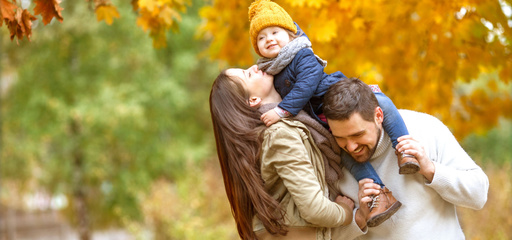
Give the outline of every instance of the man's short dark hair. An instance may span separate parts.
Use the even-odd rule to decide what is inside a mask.
[[[324,96],[324,101],[323,112],[327,119],[338,120],[347,120],[355,113],[359,113],[364,120],[369,121],[373,121],[374,117],[375,109],[379,105],[377,99],[369,86],[357,78],[344,78],[332,85],[330,87]]]

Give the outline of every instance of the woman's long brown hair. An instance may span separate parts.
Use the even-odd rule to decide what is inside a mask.
[[[212,86],[210,97],[210,108],[218,156],[223,176],[226,191],[239,234],[242,239],[257,239],[252,224],[253,217],[257,215],[269,233],[285,235],[287,231],[284,224],[284,213],[275,199],[266,192],[264,186],[260,171],[261,132],[266,128],[260,118],[260,113],[255,109],[249,106],[249,95],[237,78],[228,76],[224,70],[216,79]]]

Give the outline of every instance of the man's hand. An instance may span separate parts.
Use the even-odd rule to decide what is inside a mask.
[[[274,111],[276,110],[271,109],[262,115],[261,118],[260,118],[263,123],[268,127],[277,122],[280,118],[280,116]]]
[[[356,212],[355,220],[361,230],[366,226],[367,221],[370,210],[368,205],[372,200],[371,196],[379,195],[381,189],[380,185],[373,183],[372,179],[365,178],[359,181],[359,193],[358,191],[359,208]]]
[[[425,150],[423,145],[417,140],[411,136],[407,135],[400,137],[397,139],[399,143],[396,148],[397,151],[401,153],[402,152],[415,156],[419,163],[421,168],[418,173],[422,174],[430,183],[432,181],[434,176],[435,170],[435,166],[431,160],[428,157]]]
[[[381,188],[379,184],[375,184],[372,179],[371,179],[366,178],[359,181],[359,190],[358,195],[360,207],[360,209],[364,209],[364,207],[367,211],[365,212],[369,212],[369,210],[367,206],[372,200],[372,196],[375,196],[380,194],[380,192]]]

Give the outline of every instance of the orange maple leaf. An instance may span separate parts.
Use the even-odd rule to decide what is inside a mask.
[[[22,23],[21,27],[24,34],[27,38],[30,41],[32,26],[32,21],[36,20],[37,18],[32,15],[31,14],[27,9],[24,9],[22,13],[22,18],[21,16]]]
[[[18,10],[20,9],[16,10],[13,20],[6,20],[6,23],[10,32],[10,37],[12,41],[16,35],[17,36],[18,36],[17,42],[22,36],[22,33],[21,28],[18,27],[19,24],[18,24],[21,20],[22,11],[20,11]]]
[[[59,6],[60,0],[35,0],[36,6],[34,9],[34,14],[36,15],[40,14],[43,18],[42,22],[43,20],[44,25],[46,25],[51,22],[51,20],[55,17],[58,21],[62,22],[63,18],[60,11],[64,9]]]
[[[6,19],[6,23],[8,27],[11,34],[10,36],[12,41],[16,36],[17,38],[17,43],[19,44],[18,40],[22,40],[23,36],[27,36],[30,42],[32,21],[36,20],[36,18],[29,13],[26,9],[17,8],[16,12],[12,21]]]
[[[2,26],[5,19],[7,25],[8,20],[9,21],[14,21],[15,14],[15,10],[17,7],[16,5],[6,0],[0,0],[0,26]]]

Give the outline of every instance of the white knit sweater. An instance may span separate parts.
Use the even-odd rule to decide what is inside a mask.
[[[466,239],[457,218],[456,207],[466,207],[474,209],[481,209],[487,201],[489,182],[485,173],[468,155],[462,148],[447,127],[435,117],[422,113],[405,110],[399,110],[411,135],[424,145],[426,153],[435,164],[435,173],[432,183],[427,183],[421,174],[404,175],[398,174],[398,167],[397,158],[388,135],[382,134],[375,153],[370,160],[371,163],[386,186],[393,192],[393,196],[402,203],[402,207],[389,219],[377,227],[369,228],[362,232],[353,221],[349,226],[333,229],[333,239],[390,239],[394,240],[403,239]],[[357,205],[358,184],[349,172],[344,168],[344,177],[338,183],[343,193],[355,200]]]

